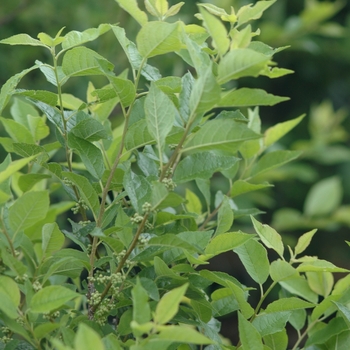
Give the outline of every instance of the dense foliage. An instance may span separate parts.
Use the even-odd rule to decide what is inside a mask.
[[[129,39],[124,28],[114,24],[103,24],[80,32],[60,30],[54,37],[42,32],[35,38],[27,34],[18,34],[2,40],[1,44],[33,46],[46,52],[47,61],[36,60],[34,65],[13,76],[2,86],[0,94],[0,113],[10,104],[9,117],[0,119],[7,134],[0,141],[8,154],[0,165],[1,238],[0,243],[1,270],[0,297],[1,346],[5,349],[196,349],[285,349],[289,346],[296,349],[306,342],[305,349],[328,349],[349,342],[349,276],[347,270],[315,256],[304,255],[316,231],[312,229],[301,236],[293,247],[288,246],[276,230],[255,218],[261,211],[253,207],[241,205],[240,199],[256,191],[270,188],[269,175],[300,156],[301,150],[278,149],[277,142],[304,119],[300,116],[262,128],[258,106],[272,106],[289,99],[269,93],[262,89],[243,86],[245,79],[261,77],[276,79],[291,73],[289,69],[277,67],[274,55],[285,50],[286,46],[274,48],[259,40],[260,30],[252,25],[275,1],[262,1],[227,11],[211,4],[199,4],[197,17],[201,25],[174,20],[184,3],[169,6],[165,0],[145,0],[145,11],[139,8],[136,1],[118,0],[119,6],[130,14],[140,26],[135,42]],[[249,285],[234,276],[210,269],[210,260],[229,251],[234,251],[250,277]],[[87,45],[108,32],[112,33],[128,65],[117,69],[111,61]],[[332,178],[310,194],[305,205],[306,218],[321,213],[326,215],[339,205],[339,197],[329,203],[327,210],[320,208],[319,195],[325,188],[332,193],[339,187],[339,180]],[[232,313],[238,318],[238,343],[234,345],[220,335],[220,318]],[[50,90],[20,88],[21,79],[39,71],[50,85]],[[188,68],[180,77],[163,72],[158,56],[174,62],[181,62]],[[84,85],[87,77],[94,81],[87,84],[86,99],[64,91],[72,80],[81,79]],[[275,219],[281,225],[290,223],[291,212],[284,212]],[[233,229],[235,220],[245,219],[247,232]],[[289,340],[287,324],[295,329],[295,341]],[[335,282],[333,273],[347,273]],[[259,293],[258,302],[250,297],[255,290]],[[123,118],[110,118],[117,113]]]

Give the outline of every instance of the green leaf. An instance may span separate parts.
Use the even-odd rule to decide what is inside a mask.
[[[239,311],[238,314],[238,323],[239,335],[242,346],[246,349],[263,350],[264,347],[262,341],[261,336],[258,331],[249,321],[245,319]]]
[[[26,127],[15,121],[11,119],[7,119],[2,117],[0,117],[0,121],[1,121],[6,131],[15,142],[32,144],[35,142],[33,137],[31,133]]]
[[[318,259],[313,261],[308,262],[304,262],[297,267],[298,272],[349,272],[349,270],[348,269],[340,268],[329,262],[325,260]]]
[[[239,159],[233,156],[222,155],[215,152],[207,151],[187,156],[182,159],[177,166],[174,175],[173,180],[177,183],[187,182],[196,179],[206,179],[211,178],[214,173],[224,170],[229,168],[236,163]]]
[[[265,188],[273,186],[267,183],[257,184],[252,184],[244,180],[238,180],[233,183],[233,184],[231,188],[231,196],[232,198],[240,195],[243,194],[262,189]]]
[[[171,291],[166,293],[160,300],[157,305],[154,315],[154,321],[158,324],[165,324],[171,320],[177,313],[179,308],[180,303],[185,294],[188,287],[187,283],[179,287],[171,290]]]
[[[276,0],[271,0],[273,1],[259,1],[255,4],[253,5],[251,4],[241,7],[237,14],[238,20],[238,24],[239,26],[251,20],[260,18],[265,10],[269,8],[272,4],[276,2]]]
[[[295,255],[301,254],[309,245],[314,235],[317,231],[317,229],[315,229],[310,231],[309,231],[298,238],[298,241],[295,247]]]
[[[109,80],[121,103],[125,108],[131,105],[134,100],[136,95],[135,86],[130,80],[112,76],[108,75],[106,76]]]
[[[27,34],[18,34],[2,40],[0,42],[2,44],[16,45],[20,45],[39,46],[44,47],[49,49],[49,47],[38,40],[33,38]]]
[[[30,304],[30,308],[31,312],[36,313],[48,313],[62,306],[67,302],[71,300],[80,296],[81,295],[69,289],[62,286],[56,285],[45,287],[40,290],[36,293],[34,295],[31,300]]]
[[[106,130],[100,122],[92,118],[88,118],[81,121],[75,126],[72,128],[70,132],[75,136],[81,139],[83,139],[90,142],[97,141],[101,139],[106,139],[108,136]]]
[[[152,198],[151,202],[152,206],[152,210],[156,209],[157,207],[161,205],[161,204],[167,197],[169,193],[166,187],[163,183],[158,182],[154,182],[153,184],[152,182]]]
[[[74,183],[78,188],[81,196],[85,202],[93,212],[95,218],[97,218],[99,213],[100,204],[99,201],[98,196],[91,183],[86,177],[74,173],[68,172],[62,172],[62,177],[66,177]]]
[[[276,333],[270,334],[264,337],[263,336],[264,344],[267,346],[272,350],[286,350],[288,346],[288,337],[287,333],[285,329],[281,331]]]
[[[243,244],[249,240],[252,239],[253,235],[247,234],[240,232],[232,232],[228,233],[224,233],[214,237],[211,241],[207,246],[205,250],[205,254],[211,256],[209,257],[215,256],[227,251],[234,249]]]
[[[63,234],[59,229],[58,225],[55,223],[48,223],[43,226],[42,233],[42,248],[43,256],[49,256],[54,252],[60,250],[64,244],[65,238]]]
[[[16,200],[9,210],[9,219],[10,227],[13,233],[13,236],[15,236],[21,231],[33,225],[38,221],[45,218],[47,212],[49,207],[49,195],[47,191],[39,191],[35,192],[28,192],[24,194]]]
[[[173,343],[177,343],[179,342],[183,343],[200,344],[212,344],[215,342],[194,329],[189,327],[183,326],[167,326],[166,328],[162,328],[158,336],[159,339],[169,340]],[[154,349],[156,348],[151,348]]]
[[[273,313],[265,314],[260,314],[253,320],[252,324],[258,331],[262,337],[264,337],[270,334],[276,333],[281,331],[285,328],[286,324],[290,317],[291,313],[290,311],[281,311]]]
[[[154,144],[155,140],[150,133],[148,127],[147,123],[145,119],[142,119],[134,123],[128,128],[125,141],[125,146],[126,150],[131,150],[139,148],[149,144]]]
[[[147,179],[143,175],[138,175],[130,170],[130,166],[125,173],[123,182],[126,191],[130,199],[132,205],[137,212],[141,214],[142,212],[142,205],[146,202],[151,202],[151,189],[152,191],[151,185]]]
[[[151,317],[151,312],[150,307],[148,301],[148,293],[143,287],[141,283],[139,278],[137,278],[136,284],[132,289],[131,293],[133,302],[133,320],[137,322],[139,324],[143,324],[150,321]]]
[[[227,53],[220,62],[218,66],[218,83],[221,85],[231,80],[236,79],[247,76],[251,76],[255,77],[259,75],[264,69],[267,65],[269,61],[269,57],[263,54],[250,49],[234,49]]]
[[[193,85],[191,92],[189,103],[191,114],[192,117],[196,114],[200,115],[201,114],[211,110],[220,100],[220,87],[215,78],[212,72],[211,66],[209,66],[200,74],[198,79],[196,79]]]
[[[144,58],[148,58],[180,50],[182,45],[180,39],[180,28],[178,23],[170,23],[155,21],[145,23],[136,37],[137,46],[140,53]]]
[[[103,57],[94,51],[85,47],[77,47],[68,51],[64,56],[62,62],[62,70],[66,76],[75,76],[98,75],[105,75],[105,72],[101,68],[102,61],[108,71],[113,71],[114,65],[108,61]]]
[[[309,191],[305,200],[304,209],[305,214],[309,216],[322,216],[331,214],[336,208],[340,205],[343,192],[341,182],[338,176],[327,178],[320,181],[311,187],[310,191]]]
[[[272,313],[284,311],[290,311],[309,308],[314,308],[315,304],[311,303],[295,297],[290,297],[286,298],[282,298],[274,301],[270,303],[264,311],[266,313]]]
[[[267,129],[264,134],[265,135],[264,140],[265,147],[268,147],[273,144],[280,139],[297,125],[302,121],[305,115],[303,115],[299,117],[288,121],[276,124],[273,126]]]
[[[7,166],[5,170],[0,171],[0,184],[4,182],[5,181],[22,168],[35,158],[35,156],[30,156],[32,157],[29,157],[13,161]]]
[[[302,153],[301,151],[297,151],[279,150],[280,151],[275,151],[267,153],[262,156],[254,167],[252,172],[252,176],[260,175],[275,168],[279,167],[299,157]]]
[[[293,294],[301,297],[312,303],[317,303],[318,299],[318,295],[314,292],[312,291],[305,278],[301,276],[299,276],[295,277],[289,278],[279,282],[281,286],[289,292]]]
[[[144,107],[145,109],[145,114],[148,130],[151,136],[153,136],[157,143],[160,154],[160,158],[162,157],[161,154],[165,145],[165,139],[171,130],[173,126],[176,112],[175,107],[172,102],[167,95],[163,92],[153,83],[151,83],[151,87],[149,92],[146,98]]]
[[[185,196],[186,200],[186,208],[189,213],[194,213],[198,215],[201,215],[202,213],[202,205],[200,200],[195,193],[190,190],[187,187]]]
[[[332,273],[330,272],[326,272],[321,271],[317,272],[306,272],[306,277],[309,285],[312,290],[319,295],[320,295],[325,298],[331,293],[334,283],[334,278]]]
[[[244,88],[240,88],[222,93],[221,98],[217,104],[217,107],[239,107],[262,106],[272,106],[278,103],[289,100],[289,97],[283,97],[270,94],[265,91],[261,89]]]
[[[55,107],[57,104],[58,98],[57,94],[53,93],[49,91],[41,90],[16,90],[16,95],[26,96],[35,100],[43,102],[51,106]]]
[[[116,1],[119,5],[119,6],[129,13],[142,27],[144,25],[149,21],[145,12],[140,10],[139,8],[136,0],[116,0]]]
[[[223,118],[207,121],[202,128],[194,134],[192,138],[184,145],[182,152],[196,152],[208,150],[215,150],[215,149],[228,151],[232,154],[236,152],[240,146],[244,141],[259,138],[260,136],[248,128],[245,124],[230,119]]]
[[[94,330],[83,323],[79,323],[78,330],[74,339],[74,349],[77,350],[105,350],[105,348],[101,339],[98,333]]]
[[[273,261],[270,266],[270,275],[273,281],[278,282],[282,281],[283,280],[294,277],[298,277],[299,275],[298,271],[294,268],[287,262],[283,260],[279,259],[274,261]]]
[[[333,302],[337,308],[340,312],[343,318],[347,325],[347,327],[350,327],[350,311],[347,306],[344,305],[338,302],[334,301]]]
[[[68,133],[68,145],[79,154],[80,157],[90,174],[97,179],[101,179],[105,170],[104,161],[101,150],[91,142],[85,140],[75,136],[73,133]]]
[[[259,236],[261,240],[267,247],[272,249],[276,251],[280,256],[282,259],[283,257],[284,248],[283,243],[281,237],[274,229],[269,226],[265,224],[262,224],[255,219],[255,218],[251,216],[251,219],[253,223],[255,230]]]
[[[6,81],[6,83],[2,85],[0,92],[0,114],[1,116],[3,110],[6,106],[8,103],[18,84],[24,76],[33,70],[39,68],[37,67],[39,66],[35,65],[21,72],[14,75]]]
[[[213,39],[213,45],[218,51],[221,57],[229,50],[230,42],[226,28],[220,20],[201,7],[200,8],[200,12],[204,21],[204,25]]]
[[[21,296],[20,291],[17,284],[13,280],[13,279],[7,276],[0,276],[0,296],[2,301],[0,304],[0,310],[4,312],[7,316],[13,319],[17,318],[18,314],[17,309],[20,303]]]
[[[111,28],[109,24],[100,24],[98,28],[90,28],[82,32],[76,31],[71,31],[64,36],[64,40],[62,43],[62,47],[64,50],[92,41],[96,39],[100,36],[109,31]]]
[[[44,147],[35,144],[21,143],[13,143],[13,148],[14,152],[24,157],[32,156],[36,155],[37,156],[41,153],[42,153],[46,154],[44,155],[46,161],[49,157],[46,152]],[[29,175],[35,175],[33,174],[26,174]]]
[[[256,283],[263,284],[267,279],[269,275],[269,261],[267,256],[267,252],[263,245],[258,242],[254,239],[251,239],[246,242],[238,247],[233,249],[235,253],[237,253],[240,259],[243,264],[249,275]]]
[[[229,202],[229,198],[226,196],[224,196],[223,200],[218,212],[217,223],[217,227],[215,232],[215,236],[227,232],[231,227],[233,223],[234,217],[234,213],[231,207]]]

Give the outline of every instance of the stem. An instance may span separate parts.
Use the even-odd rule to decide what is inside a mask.
[[[4,234],[8,242],[10,247],[11,253],[14,257],[16,257],[15,250],[13,244],[11,240],[11,238],[6,229],[5,225],[3,224],[2,227],[2,231]],[[3,220],[1,221],[3,222]]]
[[[125,254],[120,261],[115,271],[114,272],[115,274],[121,271],[125,263],[135,247],[136,247],[140,234],[142,233],[145,225],[147,221],[148,217],[149,214],[145,214],[142,221],[138,227],[137,231],[128,249]],[[104,290],[101,295],[101,299],[100,303],[96,304],[97,305],[92,306],[91,311],[92,309],[92,314],[94,313],[102,301],[106,296],[108,294],[110,287],[111,289],[112,284],[110,281],[106,286]]]
[[[254,320],[258,313],[260,309],[262,304],[268,295],[270,293],[277,283],[278,282],[273,282],[262,296],[254,311],[254,315],[251,317],[250,322],[252,322]]]

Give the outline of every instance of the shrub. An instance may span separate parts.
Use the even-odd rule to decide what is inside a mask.
[[[10,78],[0,90],[0,112],[13,99],[9,118],[0,118],[8,136],[0,139],[8,154],[0,166],[1,239],[0,318],[2,325],[2,349],[153,349],[286,349],[288,345],[287,322],[296,330],[295,350],[307,339],[307,347],[314,349],[333,348],[349,341],[349,275],[334,283],[333,273],[348,271],[316,257],[302,256],[317,230],[304,233],[293,248],[285,246],[278,232],[254,218],[259,209],[237,207],[234,198],[272,185],[263,181],[264,174],[297,158],[300,151],[273,150],[272,146],[302,120],[302,116],[273,126],[262,133],[258,106],[270,106],[288,99],[261,90],[238,86],[239,78],[262,76],[277,78],[292,72],[275,66],[272,56],[284,48],[274,49],[252,38],[260,34],[248,24],[259,17],[275,1],[261,1],[228,13],[212,4],[200,4],[198,17],[204,26],[167,20],[177,14],[183,3],[169,7],[165,0],[145,1],[147,13],[138,8],[136,1],[118,0],[119,5],[141,25],[134,44],[119,25],[104,24],[81,32],[74,31],[64,34],[62,29],[53,37],[41,32],[36,39],[22,33],[3,40],[1,44],[38,46],[51,55],[51,63],[39,62]],[[114,34],[130,64],[129,69],[115,73],[111,62],[85,45],[109,31]],[[228,251],[236,253],[252,281],[252,287],[223,272],[210,270],[210,259]],[[84,76],[102,76],[108,84],[97,88],[89,82],[85,101],[63,91],[68,80]],[[188,70],[183,76],[164,76],[152,63],[155,56],[176,60],[174,53],[186,63]],[[239,341],[235,347],[220,335],[220,317],[233,313],[237,314]],[[53,87],[53,91],[17,88],[21,78],[38,69]],[[253,227],[247,233],[233,230],[233,221],[249,216]],[[222,184],[222,189],[212,194],[211,178],[215,175]],[[261,296],[256,304],[248,297],[252,289],[257,289]],[[69,229],[60,217],[63,213],[70,224]],[[66,200],[54,202],[64,191]],[[278,297],[269,302],[272,290]]]

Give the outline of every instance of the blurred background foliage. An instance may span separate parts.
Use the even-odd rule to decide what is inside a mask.
[[[261,34],[256,38],[274,47],[291,46],[277,54],[278,66],[292,70],[296,72],[279,79],[256,78],[239,80],[238,86],[258,87],[276,95],[289,96],[290,100],[273,107],[264,107],[260,109],[263,127],[267,128],[273,124],[295,118],[306,112],[304,120],[275,147],[304,150],[303,156],[292,164],[266,174],[266,180],[276,183],[274,187],[237,200],[238,207],[257,207],[265,212],[260,219],[272,225],[284,235],[284,239],[292,245],[300,234],[311,228],[318,227],[319,233],[310,254],[314,254],[344,266],[350,267],[349,251],[344,241],[350,239],[350,150],[349,146],[350,74],[350,5],[348,1],[278,0],[256,25],[261,29]],[[65,33],[71,30],[82,31],[91,27],[96,27],[101,23],[116,23],[125,28],[130,39],[134,39],[138,24],[133,20],[111,0],[15,0],[0,2],[0,39],[19,33],[27,33],[35,38],[40,31],[53,36],[65,25]],[[45,53],[38,48],[0,46],[0,87],[11,76],[32,65],[36,59],[47,61]],[[112,33],[108,33],[90,46],[114,63],[118,73],[126,68],[126,61]],[[182,75],[186,69],[180,60],[167,60],[162,57],[149,63],[158,67],[164,75]],[[27,76],[21,83],[21,87],[29,89],[51,89],[38,71]],[[89,82],[83,78],[77,78],[65,86],[67,91],[83,99]],[[178,17],[186,23],[193,22],[193,14],[197,12],[196,1],[186,1]],[[230,11],[232,5],[235,9],[255,1],[235,0],[207,0],[211,3]],[[223,178],[217,177],[213,179],[217,190],[222,190]],[[5,150],[0,147],[0,160],[5,158]],[[236,225],[242,227],[246,223],[237,221]],[[119,119],[117,110],[114,123]],[[174,5],[177,1],[170,0],[169,4]],[[97,79],[94,84],[102,84]],[[0,137],[5,132],[0,129]],[[138,2],[143,8],[143,1]]]

